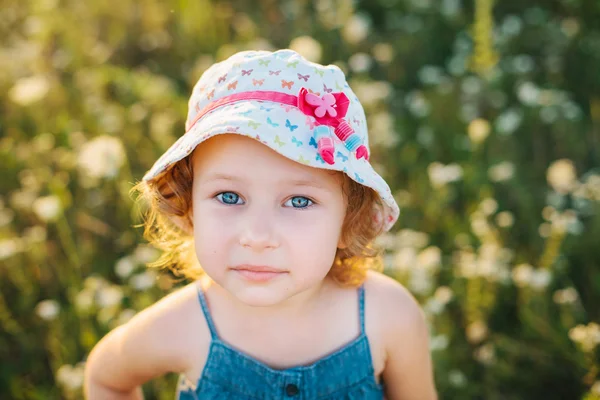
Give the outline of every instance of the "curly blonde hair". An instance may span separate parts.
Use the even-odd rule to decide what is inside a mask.
[[[141,181],[135,184],[130,193],[140,193],[135,202],[141,204],[143,223],[137,226],[144,226],[143,236],[151,244],[163,252],[156,261],[146,264],[149,267],[168,269],[177,277],[192,279],[201,278],[204,274],[195,253],[191,215],[193,171],[191,153],[154,179],[149,182]],[[343,173],[342,189],[346,199],[347,209],[342,228],[342,241],[346,246],[337,249],[334,261],[328,275],[341,285],[355,287],[364,282],[368,269],[382,270],[381,253],[373,247],[373,241],[383,231],[383,224],[375,222],[375,215],[383,215],[383,204],[379,195],[372,189],[355,182]]]

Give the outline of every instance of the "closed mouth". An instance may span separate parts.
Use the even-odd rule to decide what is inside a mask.
[[[287,272],[287,271],[270,267],[266,266],[246,265],[241,265],[239,266],[234,267],[231,269],[238,270],[242,270],[254,272],[275,273],[282,273]]]

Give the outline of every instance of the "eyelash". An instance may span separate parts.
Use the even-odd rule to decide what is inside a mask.
[[[230,193],[235,195],[238,196],[238,200],[242,198],[235,192],[228,191],[224,191],[226,192],[222,192],[218,193],[214,196],[213,197],[222,204],[229,206],[233,206],[240,205],[242,204],[231,204],[227,203],[222,200],[222,195]],[[304,207],[294,207],[292,206],[291,208],[302,211],[307,209],[316,204],[316,202],[310,198],[305,196],[294,196],[289,199],[290,200],[296,198],[303,198],[307,200],[311,203]]]

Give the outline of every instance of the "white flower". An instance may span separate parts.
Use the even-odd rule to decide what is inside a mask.
[[[587,326],[581,324],[574,327],[569,331],[569,338],[574,342],[580,345],[585,352],[589,352],[593,351],[600,342],[600,325],[594,322],[590,322]]]
[[[506,181],[512,178],[515,172],[515,168],[514,164],[509,161],[504,161],[493,166],[488,169],[488,175],[493,182],[499,182]]]
[[[138,245],[135,250],[133,254],[133,258],[139,263],[144,264],[154,261],[159,255],[159,251],[155,248],[151,246],[147,245]]]
[[[479,348],[475,352],[475,358],[480,362],[484,364],[492,364],[495,359],[495,349],[492,343],[487,343]]]
[[[576,179],[577,179],[574,165],[572,161],[567,159],[560,159],[551,164],[547,171],[547,181],[557,193],[565,194],[569,192],[575,187]]]
[[[471,216],[471,229],[477,236],[481,237],[486,235],[490,231],[490,227],[484,215],[480,212],[474,212]]]
[[[117,285],[111,285],[109,286],[105,286],[100,288],[97,293],[97,302],[100,307],[106,308],[114,306],[120,304],[124,296],[123,291],[121,287]]]
[[[554,302],[558,304],[572,304],[576,302],[579,297],[578,293],[575,288],[569,287],[564,289],[558,290],[554,292],[553,297]]]
[[[419,294],[423,295],[427,294],[431,291],[433,284],[431,277],[428,271],[420,268],[415,268],[411,270],[411,275],[409,280],[408,285],[413,292]]]
[[[417,257],[417,262],[420,268],[422,268],[431,273],[439,267],[441,263],[441,251],[438,247],[434,246],[429,246],[421,251]]]
[[[443,73],[443,69],[437,66],[429,65],[424,65],[418,72],[418,76],[421,81],[425,84],[431,85],[435,85],[440,84],[442,80],[444,75]]]
[[[387,99],[392,93],[392,87],[389,82],[381,81],[371,81],[353,80],[348,84],[353,88],[356,95],[365,108],[368,108],[375,105],[381,101]]]
[[[498,208],[498,204],[496,200],[492,198],[486,198],[480,203],[480,207],[483,213],[487,216],[489,216],[496,212],[497,208]]]
[[[496,217],[496,223],[501,227],[506,228],[512,226],[514,223],[514,219],[513,214],[508,211],[504,211],[499,213],[498,213]]]
[[[445,185],[450,182],[453,182],[461,179],[463,175],[463,170],[458,164],[454,164],[444,165],[438,162],[434,162],[428,166],[428,174],[431,182],[434,187],[441,187]]]
[[[427,233],[412,230],[410,229],[402,229],[396,234],[397,238],[397,242],[398,246],[403,247],[407,247],[422,248],[426,246],[429,242],[429,237]]]
[[[434,297],[428,299],[423,307],[424,311],[429,314],[433,315],[437,315],[441,313],[442,312],[444,308],[444,304],[443,304]]]
[[[393,46],[389,44],[383,43],[377,43],[373,48],[372,52],[375,59],[381,63],[387,63],[391,62],[393,58],[394,52]]]
[[[130,282],[133,287],[137,290],[145,290],[151,288],[155,284],[156,274],[152,271],[145,271],[135,275],[130,278]]]
[[[442,350],[446,349],[449,343],[449,339],[448,339],[447,335],[442,334],[434,336],[430,340],[430,349],[431,351]]]
[[[528,264],[520,264],[513,268],[512,277],[514,282],[516,286],[521,287],[525,287],[529,285],[532,279],[533,273],[533,267]]]
[[[572,341],[577,342],[581,342],[585,340],[587,335],[587,333],[586,326],[580,324],[570,329],[569,333],[569,337]]]
[[[120,278],[124,279],[130,276],[135,268],[136,264],[130,256],[125,256],[118,260],[115,266],[115,272]]]
[[[549,284],[551,280],[552,276],[551,272],[546,269],[536,269],[532,274],[530,278],[530,286],[534,289],[538,290],[542,290],[546,288]]]
[[[84,281],[84,287],[92,290],[96,290],[100,288],[104,287],[109,284],[108,283],[104,278],[97,276],[92,275],[92,276],[87,277]]]
[[[367,72],[371,68],[372,62],[371,56],[365,53],[354,53],[348,61],[349,66],[352,71],[358,73]]]
[[[84,363],[80,363],[76,366],[68,365],[64,365],[59,368],[56,372],[56,379],[59,384],[69,391],[74,391],[82,387],[84,378]]]
[[[487,324],[481,320],[477,320],[468,325],[466,329],[466,335],[468,340],[472,343],[476,343],[480,342],[487,336],[488,332]]]
[[[405,99],[405,103],[409,111],[414,115],[418,117],[424,117],[428,115],[430,111],[430,103],[426,98],[421,91],[417,90],[413,90],[406,95]]]
[[[464,374],[461,371],[457,370],[451,370],[448,375],[448,380],[451,385],[457,387],[461,387],[465,386],[466,382],[466,378]]]
[[[563,19],[561,25],[561,29],[564,33],[564,34],[570,38],[571,38],[578,33],[580,29],[580,25],[576,18],[570,17],[566,17],[568,18]],[[600,395],[600,391],[599,389],[599,393]]]
[[[540,89],[536,85],[531,82],[525,82],[518,87],[517,91],[517,95],[519,99],[523,104],[532,106],[537,104],[540,96]]]
[[[436,289],[436,290],[434,294],[434,298],[435,298],[441,303],[445,305],[446,304],[452,299],[453,295],[453,291],[447,286],[441,286]]]
[[[396,236],[393,234],[389,232],[385,232],[375,238],[374,242],[376,246],[387,250],[395,249],[394,248],[396,244]],[[1,244],[2,242],[0,240],[0,250],[1,248]],[[1,255],[1,250],[0,253]]]
[[[467,77],[462,81],[461,88],[464,93],[470,95],[474,95],[480,92],[482,88],[482,83],[480,79],[478,77],[474,76],[470,76],[468,77]]]
[[[344,26],[341,32],[342,36],[347,42],[351,44],[355,44],[365,39],[369,33],[370,27],[370,23],[368,19],[365,15],[361,14],[356,14],[349,18],[349,19]]]
[[[289,45],[289,48],[297,52],[308,60],[314,62],[320,62],[322,55],[322,49],[321,45],[318,41],[313,38],[309,36],[301,36],[292,40]]]
[[[48,222],[55,221],[58,217],[62,210],[62,206],[60,200],[57,196],[51,195],[37,198],[32,204],[32,208],[35,214],[43,221]]]
[[[511,134],[520,127],[523,117],[522,112],[513,109],[509,109],[498,116],[494,122],[495,127],[498,133],[503,135],[507,135]]]
[[[455,256],[455,263],[457,271],[455,275],[466,278],[472,278],[477,276],[478,272],[476,256],[469,250],[455,252],[454,258]]]
[[[8,259],[19,252],[23,250],[23,246],[21,241],[16,238],[11,238],[9,239],[0,240],[0,260]]]
[[[505,35],[511,36],[515,36],[520,33],[523,25],[521,18],[515,15],[508,15],[503,21],[499,28],[501,32]]]
[[[414,267],[416,260],[416,255],[417,257],[416,250],[412,247],[403,247],[395,253],[394,258],[393,268],[402,271],[407,271]]]
[[[476,144],[482,143],[488,136],[491,130],[490,123],[484,119],[479,118],[470,122],[468,129],[468,134],[471,141]]]
[[[45,320],[49,321],[55,319],[58,314],[60,310],[60,307],[58,302],[54,300],[42,300],[36,307],[36,312],[39,317]]]
[[[107,136],[99,136],[84,144],[78,157],[78,164],[83,173],[93,178],[114,178],[125,161],[125,151],[121,140],[115,137]]]
[[[114,307],[109,307],[101,308],[96,315],[96,318],[98,322],[104,325],[107,325],[113,322],[114,319],[119,311],[119,307],[117,306],[112,306]],[[112,325],[111,329],[115,327],[113,326]]]
[[[76,308],[80,311],[84,312],[89,311],[92,307],[94,303],[94,293],[90,288],[85,288],[76,295],[74,300]]]
[[[33,77],[20,78],[9,91],[9,97],[13,102],[22,106],[26,106],[42,100],[47,94],[49,92],[50,86],[48,79],[42,76],[31,76]]]

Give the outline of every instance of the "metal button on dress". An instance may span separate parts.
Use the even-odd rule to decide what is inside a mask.
[[[299,391],[298,387],[294,384],[288,384],[286,387],[286,394],[289,396],[294,396],[299,393]]]

